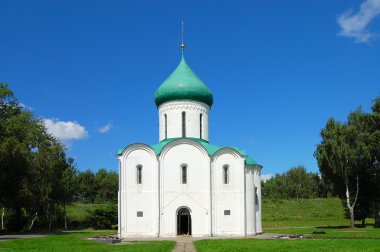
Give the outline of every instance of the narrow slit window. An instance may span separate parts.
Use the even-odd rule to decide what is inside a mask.
[[[181,183],[183,184],[187,184],[187,165],[182,165],[181,168]]]
[[[186,112],[182,112],[182,137],[186,137]]]
[[[200,114],[200,139],[202,139],[202,131],[203,121],[202,123],[203,118],[203,114]]]
[[[223,168],[223,183],[225,184],[229,184],[229,167],[228,165],[224,165]]]
[[[165,123],[165,139],[167,139],[167,114],[164,115]]]
[[[255,198],[255,205],[258,205],[259,204],[258,200],[259,202],[257,191],[257,187],[254,188]]]
[[[139,165],[136,167],[137,171],[137,184],[142,184],[142,165]]]

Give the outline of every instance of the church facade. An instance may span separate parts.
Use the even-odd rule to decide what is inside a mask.
[[[191,235],[195,237],[216,236],[250,236],[262,233],[261,216],[261,166],[241,149],[214,145],[209,142],[209,116],[211,107],[213,103],[213,96],[210,90],[196,75],[187,64],[182,53],[182,59],[175,71],[160,85],[155,94],[155,101],[158,109],[159,127],[159,143],[154,145],[139,143],[132,144],[118,152],[119,168],[118,221],[118,233],[121,238],[137,236],[158,237],[172,237],[180,235]]]

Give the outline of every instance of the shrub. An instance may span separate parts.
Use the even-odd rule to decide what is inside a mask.
[[[117,225],[117,205],[115,204],[111,204],[113,205],[108,205],[98,208],[89,211],[89,219],[88,217],[89,224],[92,228],[97,229],[112,229],[112,226]]]

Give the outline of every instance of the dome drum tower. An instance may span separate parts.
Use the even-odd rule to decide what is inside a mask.
[[[166,139],[175,138],[185,137],[192,138],[197,138],[209,141],[209,132],[208,128],[209,124],[209,115],[210,107],[206,104],[199,102],[187,100],[181,101],[174,101],[165,103],[159,106],[158,110],[159,116],[159,141],[162,141]]]
[[[213,95],[207,86],[196,75],[187,64],[182,53],[182,58],[180,63],[173,73],[160,85],[155,94],[155,102],[158,107],[159,117],[159,141],[171,138],[176,138],[185,137],[202,139],[208,141],[209,137],[208,124],[209,126],[209,112],[213,102]]]

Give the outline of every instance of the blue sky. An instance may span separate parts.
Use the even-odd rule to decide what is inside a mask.
[[[349,1],[345,0],[324,1],[135,1],[0,1],[0,81],[9,83],[21,103],[32,109],[37,117],[44,118],[51,132],[68,144],[68,155],[75,157],[79,170],[104,168],[117,170],[116,151],[136,141],[154,145],[158,140],[157,110],[153,98],[155,90],[175,68],[180,59],[180,35],[181,19],[185,21],[186,60],[197,74],[212,90],[214,98],[210,121],[210,143],[222,146],[236,146],[246,151],[264,166],[263,174],[283,172],[293,166],[305,165],[309,171],[319,171],[313,153],[320,140],[319,132],[330,116],[343,121],[350,111],[360,106],[368,112],[373,99],[380,94],[380,39],[380,0]]]

